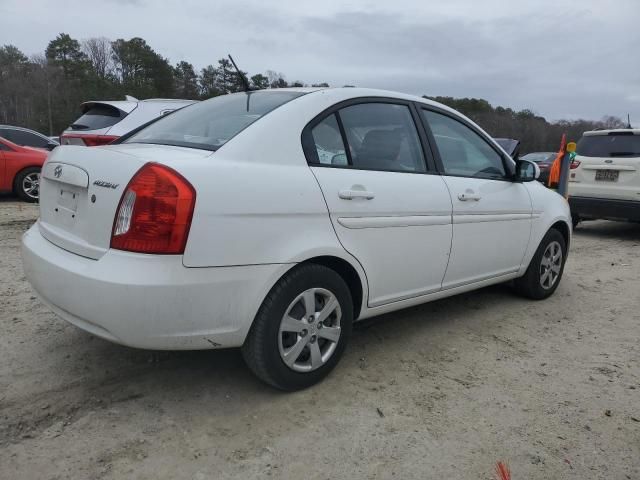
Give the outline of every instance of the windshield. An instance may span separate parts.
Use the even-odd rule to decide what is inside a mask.
[[[640,157],[640,135],[635,135],[628,133],[617,133],[605,135],[595,135],[583,136],[579,141],[577,145],[577,154],[582,156],[593,157]]]
[[[304,92],[280,91],[273,90],[267,91],[244,92],[220,96],[183,108],[153,123],[128,139],[123,143],[148,143],[189,147],[215,151],[234,136],[260,118],[285,103],[304,94]]]
[[[538,152],[534,153],[530,153],[525,155],[521,157],[521,159],[538,163],[539,162],[544,162],[551,161],[555,158],[556,154],[551,152]]]

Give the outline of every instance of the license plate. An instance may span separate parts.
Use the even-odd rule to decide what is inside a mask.
[[[619,170],[596,170],[595,179],[596,181],[600,181],[617,182],[619,175]]]

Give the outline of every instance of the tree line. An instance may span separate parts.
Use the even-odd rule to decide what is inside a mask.
[[[459,111],[473,120],[492,136],[496,138],[511,138],[521,140],[520,153],[526,153],[540,151],[558,151],[563,133],[567,133],[567,141],[578,141],[584,131],[599,129],[623,128],[628,125],[616,116],[603,116],[601,120],[595,121],[581,119],[575,120],[560,120],[551,122],[527,109],[517,111],[499,106],[494,108],[487,100],[474,98],[458,98],[438,96],[434,97],[424,97],[444,104]]]
[[[78,40],[63,32],[48,44],[44,53],[28,57],[14,45],[0,46],[0,123],[23,126],[51,135],[57,135],[78,117],[80,103],[89,100],[123,99],[126,94],[140,99],[160,98],[205,99],[242,90],[243,86],[239,76],[228,59],[224,58],[197,71],[192,64],[183,60],[172,66],[169,60],[158,53],[142,38],[120,39],[113,41],[103,37]],[[517,138],[522,142],[521,152],[554,150],[558,148],[562,133],[567,133],[570,139],[577,140],[584,130],[620,127],[625,125],[619,118],[608,116],[599,121],[580,120],[551,122],[527,109],[518,111],[498,106],[494,107],[485,99],[424,96],[450,106],[470,117],[495,137]],[[254,89],[306,86],[302,81],[288,82],[282,73],[269,70],[263,73],[245,74]],[[310,86],[328,87],[328,83],[317,83]]]
[[[129,95],[140,99],[161,98],[205,99],[242,90],[243,86],[239,76],[228,59],[223,58],[197,72],[191,63],[182,60],[173,66],[168,59],[157,53],[143,38],[119,39],[112,41],[106,38],[92,38],[80,41],[63,32],[48,44],[44,54],[28,57],[14,45],[0,46],[0,123],[23,126],[51,135],[57,135],[78,117],[80,103],[89,100],[117,100]],[[249,76],[244,72],[253,88],[305,87],[302,81],[287,82],[283,74],[270,70]],[[311,86],[329,86],[325,82]]]

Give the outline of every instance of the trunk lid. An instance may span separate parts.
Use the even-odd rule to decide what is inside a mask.
[[[68,251],[88,258],[100,259],[110,247],[113,225],[120,200],[130,180],[139,169],[148,162],[167,163],[179,157],[207,157],[211,152],[178,147],[137,144],[123,145],[88,148],[73,146],[61,146],[53,151],[42,169],[40,189],[40,211],[39,228],[42,235],[54,244]]]

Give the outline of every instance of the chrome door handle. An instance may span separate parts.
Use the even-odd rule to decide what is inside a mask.
[[[375,198],[375,194],[372,192],[364,190],[340,190],[338,194],[341,199],[349,200],[357,198],[360,198],[368,200]]]
[[[482,197],[479,195],[472,192],[466,192],[458,195],[458,199],[461,201],[479,201]]]

